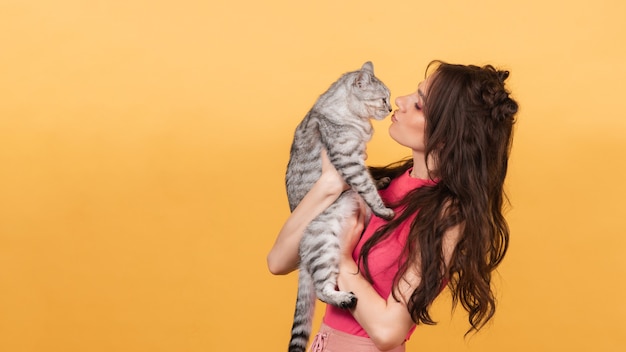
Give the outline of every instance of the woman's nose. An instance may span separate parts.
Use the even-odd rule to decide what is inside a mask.
[[[398,96],[400,97],[396,97],[396,99],[394,101],[395,105],[400,109],[402,109],[402,104],[403,106],[402,102],[403,100],[402,98],[404,97]]]

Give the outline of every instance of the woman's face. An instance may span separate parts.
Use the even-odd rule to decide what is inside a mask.
[[[420,153],[425,151],[425,142],[424,138],[426,121],[425,116],[423,111],[425,98],[431,81],[432,75],[419,84],[416,91],[408,95],[398,97],[394,100],[397,107],[391,118],[392,123],[389,129],[390,136],[398,143]]]

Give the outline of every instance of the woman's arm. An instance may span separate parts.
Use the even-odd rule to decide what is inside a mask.
[[[282,275],[287,274],[297,269],[299,262],[299,244],[306,226],[316,217],[336,200],[341,193],[348,187],[336,170],[329,161],[325,151],[322,151],[322,173],[319,179],[294,210],[286,221],[279,233],[273,246],[267,256],[267,263],[269,271],[273,274],[278,275]]]
[[[407,308],[407,300],[421,281],[417,265],[413,265],[405,274],[399,282],[396,292],[400,301],[396,301],[391,293],[388,298],[382,298],[365,278],[358,272],[357,265],[352,256],[352,251],[357,242],[363,228],[363,215],[356,215],[353,219],[353,230],[346,233],[342,243],[342,254],[340,262],[340,271],[338,281],[339,288],[344,291],[351,291],[357,296],[358,300],[356,307],[350,311],[355,318],[368,334],[377,347],[381,350],[391,349],[402,344],[411,328],[415,325]],[[448,264],[458,238],[458,226],[451,229],[445,234],[443,247],[444,259]]]
[[[360,273],[352,255],[353,250],[359,239],[364,226],[365,211],[363,204],[361,210],[351,218],[351,230],[346,231],[342,240],[342,249],[338,280],[338,286],[340,290],[353,292],[357,297],[357,305],[351,311],[355,318],[368,334],[379,350],[387,350],[401,345],[414,324],[409,313],[404,298],[398,303],[391,294],[388,298],[381,297],[372,286]],[[406,280],[400,280],[400,285],[398,289],[399,297],[410,297],[410,287],[417,287],[420,278],[416,275],[409,276],[407,272]]]

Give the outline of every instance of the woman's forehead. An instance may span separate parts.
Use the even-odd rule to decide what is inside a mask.
[[[428,91],[430,85],[432,80],[433,75],[429,75],[429,76],[419,83],[417,89],[419,95],[423,97]]]

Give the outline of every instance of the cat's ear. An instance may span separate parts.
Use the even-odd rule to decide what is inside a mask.
[[[361,70],[358,74],[354,82],[354,85],[359,88],[362,89],[369,85],[371,81],[371,77],[369,73],[366,71]]]
[[[373,67],[372,63],[369,61],[365,63],[364,63],[356,78],[355,83],[355,85],[359,88],[363,88],[369,84],[371,80],[371,76],[373,76]]]
[[[361,68],[362,71],[367,71],[372,74],[374,74],[373,67],[373,65],[371,61],[366,61]]]

